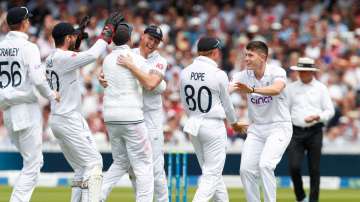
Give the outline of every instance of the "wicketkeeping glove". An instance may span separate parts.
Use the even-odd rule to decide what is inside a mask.
[[[124,17],[118,12],[113,12],[105,22],[104,28],[103,29],[99,37],[103,39],[110,44],[112,39],[113,34],[114,34],[117,27],[120,23],[124,22]]]
[[[87,32],[85,32],[85,28],[87,27],[90,22],[90,18],[89,16],[85,16],[81,21],[79,25],[79,28],[76,29],[80,30],[80,34],[77,37],[75,44],[75,51],[79,50],[81,42],[83,39],[87,39],[89,36]]]

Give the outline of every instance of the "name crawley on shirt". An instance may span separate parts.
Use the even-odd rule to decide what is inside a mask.
[[[17,56],[19,51],[19,48],[0,48],[0,56],[6,56],[4,57],[9,56]]]

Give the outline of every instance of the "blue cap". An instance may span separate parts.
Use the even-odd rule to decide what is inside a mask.
[[[155,25],[151,25],[147,27],[144,31],[145,34],[148,34],[154,37],[155,38],[160,39],[158,40],[162,41],[163,35],[162,30],[160,29],[161,28]]]
[[[202,37],[198,42],[197,46],[198,52],[203,51],[207,51],[218,48],[221,48],[221,41],[218,39],[214,37]]]
[[[78,34],[80,33],[80,30],[78,29],[74,29],[74,27],[69,23],[65,22],[61,22],[56,25],[55,26],[52,31],[52,36],[55,40],[55,38],[59,38],[67,35]]]

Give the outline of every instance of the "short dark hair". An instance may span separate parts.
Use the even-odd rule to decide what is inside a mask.
[[[255,51],[257,51],[265,54],[267,58],[268,54],[268,47],[265,42],[259,41],[252,41],[248,43],[246,47],[246,50]]]
[[[113,37],[113,40],[114,44],[118,46],[126,44],[130,39],[131,35],[131,27],[130,29],[129,25],[123,24],[119,24],[117,28]]]
[[[16,31],[20,30],[22,23],[18,23],[16,24],[8,25],[9,29],[12,31]]]
[[[55,47],[59,47],[63,45],[64,45],[65,39],[65,37],[68,35],[66,35],[61,37],[55,38],[54,37]]]

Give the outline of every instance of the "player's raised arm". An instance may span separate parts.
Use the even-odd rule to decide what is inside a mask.
[[[77,53],[75,51],[73,54],[66,56],[69,59],[64,59],[64,67],[63,71],[66,72],[71,71],[75,69],[80,68],[95,61],[106,49],[107,45],[111,43],[113,35],[118,24],[122,23],[124,20],[123,16],[119,13],[112,13],[106,21],[102,31],[98,39],[93,46],[89,49],[85,51]],[[55,39],[55,43],[56,47],[67,50],[74,51],[79,35],[81,35],[80,30],[76,30],[68,23],[60,23],[55,26],[52,32],[53,38]],[[63,37],[67,38],[64,41]]]

